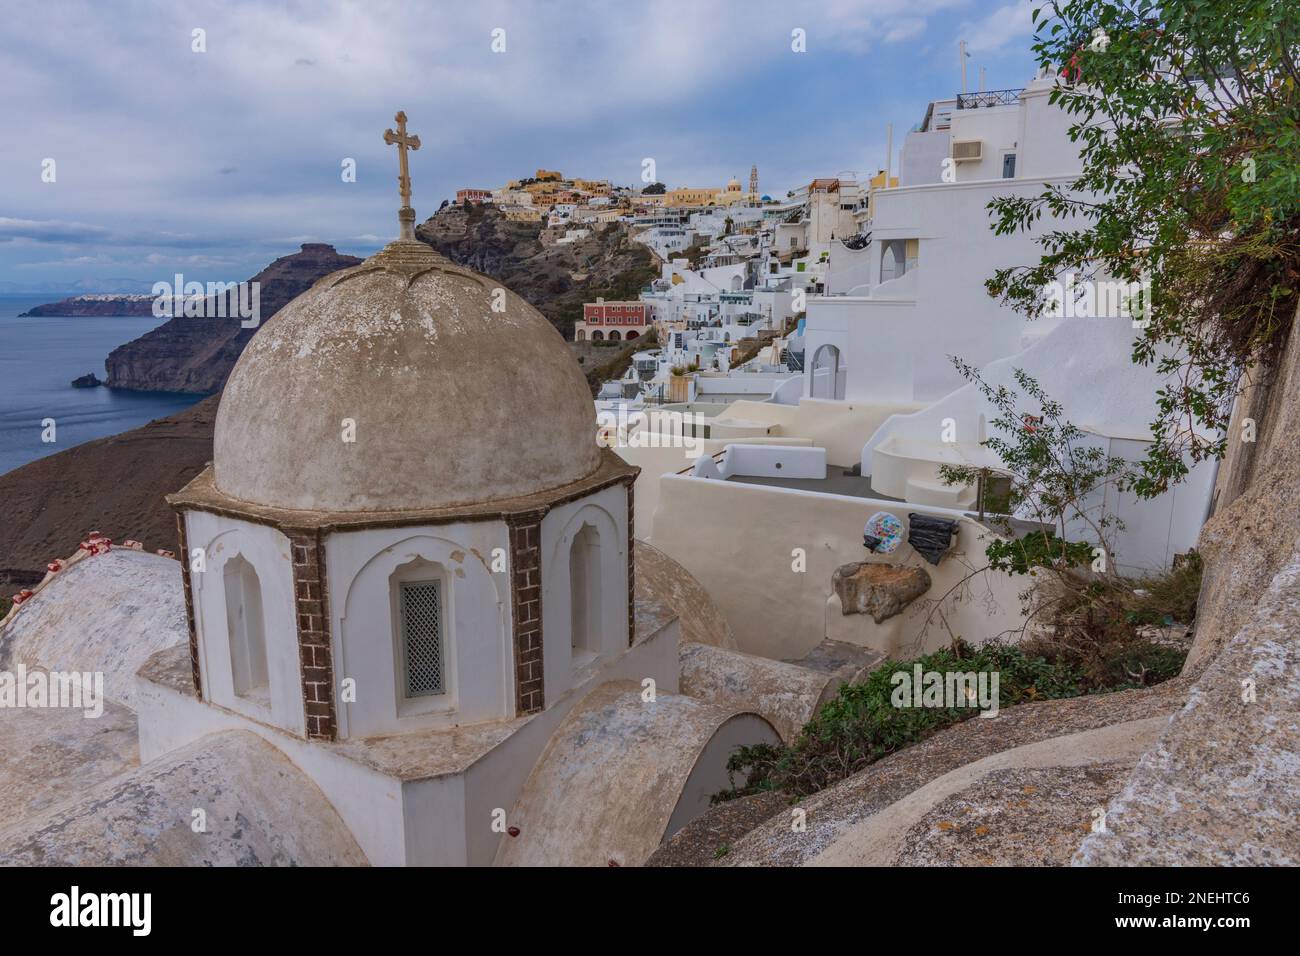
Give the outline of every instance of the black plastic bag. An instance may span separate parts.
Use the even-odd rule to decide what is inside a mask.
[[[938,565],[941,558],[950,548],[957,531],[958,521],[913,513],[909,516],[909,544],[932,565]]]

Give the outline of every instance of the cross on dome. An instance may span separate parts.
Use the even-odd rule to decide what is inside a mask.
[[[402,204],[399,215],[400,239],[414,239],[414,211],[411,205],[411,186],[409,174],[407,149],[417,150],[421,147],[418,135],[408,135],[406,128],[407,115],[400,110],[394,115],[398,130],[387,129],[384,134],[384,142],[389,145],[397,145],[399,157],[399,188]]]

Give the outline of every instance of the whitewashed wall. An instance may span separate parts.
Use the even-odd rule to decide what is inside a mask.
[[[547,703],[584,680],[607,660],[628,647],[627,542],[627,502],[625,486],[617,485],[550,510],[541,526],[544,683]],[[595,660],[575,661],[572,653],[571,546],[575,536],[586,523],[596,528],[600,544],[600,600],[599,651]]]
[[[205,697],[235,712],[303,734],[305,723],[297,634],[290,543],[282,533],[267,526],[198,511],[185,513],[187,543],[191,550],[203,548],[204,571],[190,571],[199,639],[201,676]],[[254,699],[235,695],[223,574],[227,562],[240,555],[254,568],[259,581],[268,667],[269,709]]]
[[[509,571],[492,572],[493,551],[508,555],[507,529],[502,521],[482,521],[423,527],[371,529],[331,534],[326,541],[336,698],[340,736],[362,736],[494,719],[513,715],[512,654],[509,627]],[[394,572],[418,559],[436,566],[443,581],[446,694],[403,701],[399,688],[398,638],[390,584]],[[355,680],[355,703],[343,700],[342,680]]]

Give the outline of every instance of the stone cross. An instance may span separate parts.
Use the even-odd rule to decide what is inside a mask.
[[[420,149],[420,138],[416,135],[407,135],[406,124],[407,117],[403,111],[398,111],[395,116],[397,131],[388,128],[384,134],[385,144],[398,146],[399,154],[399,188],[403,206],[399,212],[399,223],[401,230],[401,238],[414,238],[414,212],[411,206],[411,193],[407,149],[416,150]]]

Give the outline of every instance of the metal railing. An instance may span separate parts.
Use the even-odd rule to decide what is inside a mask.
[[[1024,89],[1021,88],[958,94],[956,109],[967,109],[1011,105],[1017,104]]]

